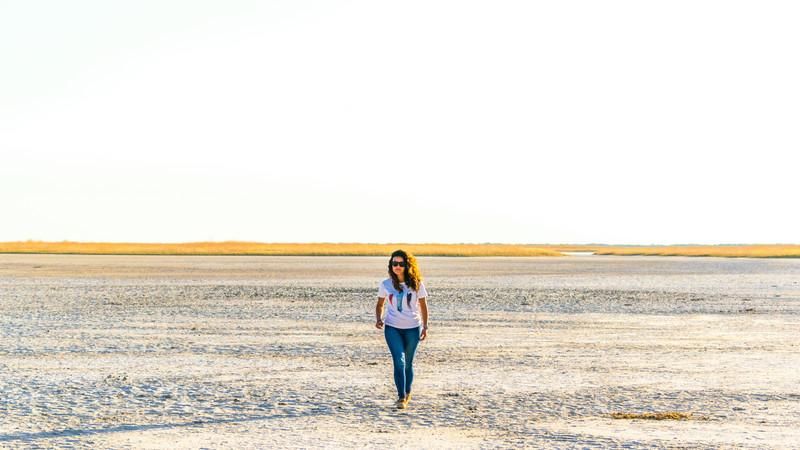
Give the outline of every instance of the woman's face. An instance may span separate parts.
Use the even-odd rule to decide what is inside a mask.
[[[405,269],[405,261],[402,256],[396,256],[392,258],[392,269],[395,274],[399,276],[403,274]],[[397,263],[401,263],[402,264],[397,264]]]

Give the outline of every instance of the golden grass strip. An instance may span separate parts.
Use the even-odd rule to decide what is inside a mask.
[[[728,257],[777,258],[800,258],[800,245],[792,244],[763,244],[741,245],[681,245],[659,246],[628,246],[595,244],[585,245],[553,244],[526,244],[533,247],[554,250],[560,252],[592,252],[598,255],[660,256],[687,256]]]
[[[666,256],[696,256],[774,258],[800,258],[800,245],[716,245],[714,246],[658,246],[624,247],[595,247],[594,253],[600,255],[643,255]]]
[[[63,241],[59,242],[30,241],[0,242],[0,253],[109,254],[212,255],[303,255],[384,256],[399,248],[404,249],[421,256],[563,256],[562,252],[575,251],[590,251],[600,255],[696,256],[775,258],[800,258],[800,245],[767,244],[755,245],[707,245],[667,246],[626,246],[543,244],[485,244],[385,243],[381,244],[361,243],[267,243],[234,241],[216,242],[163,243],[116,243]]]
[[[360,243],[268,243],[229,241],[223,242],[159,243],[116,243],[94,242],[70,242],[17,241],[0,243],[0,253],[96,254],[155,255],[258,255],[307,256],[388,256],[396,249],[403,249],[419,256],[564,256],[560,252],[550,249],[544,249],[523,245],[501,244],[427,244],[393,243],[376,244]]]

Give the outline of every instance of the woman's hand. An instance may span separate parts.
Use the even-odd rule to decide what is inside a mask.
[[[426,339],[427,335],[427,327],[423,327],[420,336],[420,341],[424,341]]]
[[[384,324],[382,320],[380,319],[379,318],[376,322],[375,327],[379,329],[381,329],[382,328]]]

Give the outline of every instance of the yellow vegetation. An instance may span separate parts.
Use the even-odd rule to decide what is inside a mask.
[[[163,243],[107,243],[62,241],[58,242],[29,241],[0,242],[0,253],[48,253],[71,254],[152,254],[175,255],[334,255],[357,256],[386,256],[399,247],[420,256],[562,256],[564,251],[590,251],[600,255],[704,256],[725,257],[800,257],[800,245],[741,245],[641,246],[569,245],[537,244],[439,244],[429,243],[421,244],[399,243],[378,244],[362,243],[268,243],[229,241],[223,242]]]
[[[522,245],[498,244],[416,244],[400,243],[378,244],[352,243],[267,243],[230,241],[224,242],[164,243],[119,243],[22,241],[0,243],[0,253],[47,253],[70,254],[148,254],[171,255],[336,255],[359,256],[387,256],[397,249],[403,249],[419,256],[564,256],[557,251]]]
[[[670,256],[703,256],[726,257],[800,257],[800,245],[716,245],[712,246],[672,246],[630,247],[595,247],[594,253],[601,255],[647,255]]]
[[[554,250],[560,252],[592,252],[598,255],[640,255],[663,256],[701,256],[724,257],[796,258],[800,256],[800,245],[786,244],[723,245],[687,245],[665,246],[625,246],[603,245],[565,245],[543,244],[528,244],[533,247]]]

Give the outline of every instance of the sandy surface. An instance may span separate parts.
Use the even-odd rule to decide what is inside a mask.
[[[430,448],[589,447],[796,448],[800,440],[800,260],[587,256],[556,258],[419,258],[430,294],[431,330],[415,361],[414,398],[408,410],[394,410],[390,357],[381,332],[373,327],[375,297],[387,257],[227,257],[0,255],[0,447],[38,448],[316,448],[349,447]],[[610,419],[610,412],[690,412],[699,420],[661,421]]]

